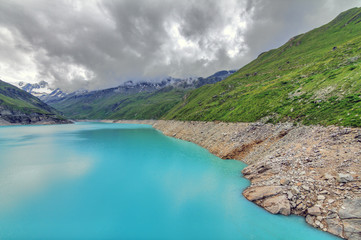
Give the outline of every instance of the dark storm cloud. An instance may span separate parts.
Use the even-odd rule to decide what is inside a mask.
[[[357,1],[322,0],[318,1],[306,0],[228,0],[224,1],[208,0],[192,0],[178,1],[162,0],[76,1],[61,0],[57,1],[36,0],[30,1],[14,1],[0,0],[0,78],[7,80],[37,81],[46,80],[59,87],[70,90],[81,88],[102,88],[117,85],[130,78],[138,79],[165,76],[185,77],[191,75],[206,76],[222,69],[237,69],[256,57],[259,53],[281,45],[291,37],[326,23],[343,10],[359,5]]]

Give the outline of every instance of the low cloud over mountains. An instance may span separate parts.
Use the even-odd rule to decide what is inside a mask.
[[[207,76],[221,69],[236,69],[253,59],[261,52],[277,47],[293,36],[328,22],[343,10],[360,5],[356,0],[343,1],[331,0],[312,1],[282,0],[229,0],[223,1],[203,0],[175,1],[161,0],[77,1],[60,0],[56,1],[37,0],[29,1],[4,1],[0,2],[0,77],[6,81],[21,81],[34,82],[45,80],[62,89],[71,90],[82,88],[96,89],[114,86],[130,79],[153,78],[164,76],[182,77],[191,76]]]

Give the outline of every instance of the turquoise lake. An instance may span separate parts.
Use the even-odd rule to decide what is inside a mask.
[[[241,176],[241,170],[246,166],[241,161],[221,160],[195,144],[167,137],[158,131],[147,125],[92,123],[78,123],[70,125],[22,126],[0,127],[0,239],[149,239],[283,239],[288,240],[305,239],[310,240],[339,239],[331,235],[315,229],[307,225],[303,218],[294,216],[288,217],[273,215],[245,199],[241,193],[250,183]]]

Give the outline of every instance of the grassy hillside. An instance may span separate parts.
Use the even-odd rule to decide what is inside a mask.
[[[192,79],[173,79],[169,78],[159,83],[145,82],[134,84],[127,84],[112,88],[93,91],[82,94],[71,94],[61,99],[50,100],[47,103],[62,112],[68,117],[76,119],[158,119],[161,117],[177,104],[182,101],[183,97],[191,90],[207,84],[212,84],[220,81],[236,71],[220,71],[206,78],[201,77]]]
[[[32,117],[37,116],[42,116],[42,119],[48,118],[52,118],[52,120],[64,120],[57,111],[53,108],[44,103],[37,98],[26,92],[11,85],[0,80],[0,118],[6,118],[6,120],[10,120],[14,115],[23,117],[28,116]],[[22,121],[19,117],[17,121]]]
[[[67,116],[77,119],[155,119],[159,118],[182,100],[182,98],[187,91],[183,89],[176,89],[169,87],[155,92],[149,93],[125,94],[109,93],[100,95],[99,97],[94,96],[92,93],[65,99],[62,101],[50,103],[53,107],[61,111]]]
[[[260,54],[258,58],[250,63],[228,78],[216,84],[204,86],[193,91],[180,103],[164,116],[165,119],[196,120],[214,120],[252,122],[263,118],[269,122],[290,121],[301,122],[305,124],[320,124],[327,125],[331,124],[361,127],[361,8],[355,8],[342,13],[330,23],[304,34],[295,37],[279,48]]]

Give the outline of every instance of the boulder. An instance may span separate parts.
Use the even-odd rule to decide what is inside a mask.
[[[311,225],[315,224],[314,223],[314,217],[310,215],[307,215],[306,218],[306,222]]]
[[[333,234],[337,236],[338,236],[342,237],[343,229],[342,225],[335,219],[327,219],[325,220],[328,226],[328,231]]]
[[[361,219],[361,198],[356,198],[358,199],[348,199],[344,200],[343,204],[339,211],[339,215],[341,219],[344,219],[357,218]]]
[[[361,240],[361,198],[356,198],[358,199],[348,199],[344,200],[343,204],[339,211],[339,215],[342,220],[344,227],[344,233],[347,238],[348,239],[357,240]]]
[[[244,197],[249,200],[252,201],[254,201],[266,198],[272,196],[277,195],[282,192],[283,188],[279,186],[260,186],[258,187],[248,187],[243,193]]]
[[[270,166],[260,164],[262,165],[251,165],[247,167],[242,170],[242,174],[243,174],[245,178],[252,180],[252,179],[260,177],[259,176],[259,175],[271,169]]]
[[[361,219],[345,219],[347,220],[343,220],[344,229],[344,233],[347,239],[352,240],[361,240]]]
[[[353,179],[352,175],[348,174],[344,174],[340,173],[339,174],[337,178],[337,181],[340,183],[346,183],[352,181],[353,181]]]
[[[287,196],[283,194],[281,195],[270,197],[265,200],[264,201],[262,205],[266,210],[273,214],[275,214],[290,215],[291,211],[291,207],[287,197]]]
[[[321,215],[321,211],[319,207],[318,206],[314,206],[308,209],[308,214],[315,216],[319,216]]]

